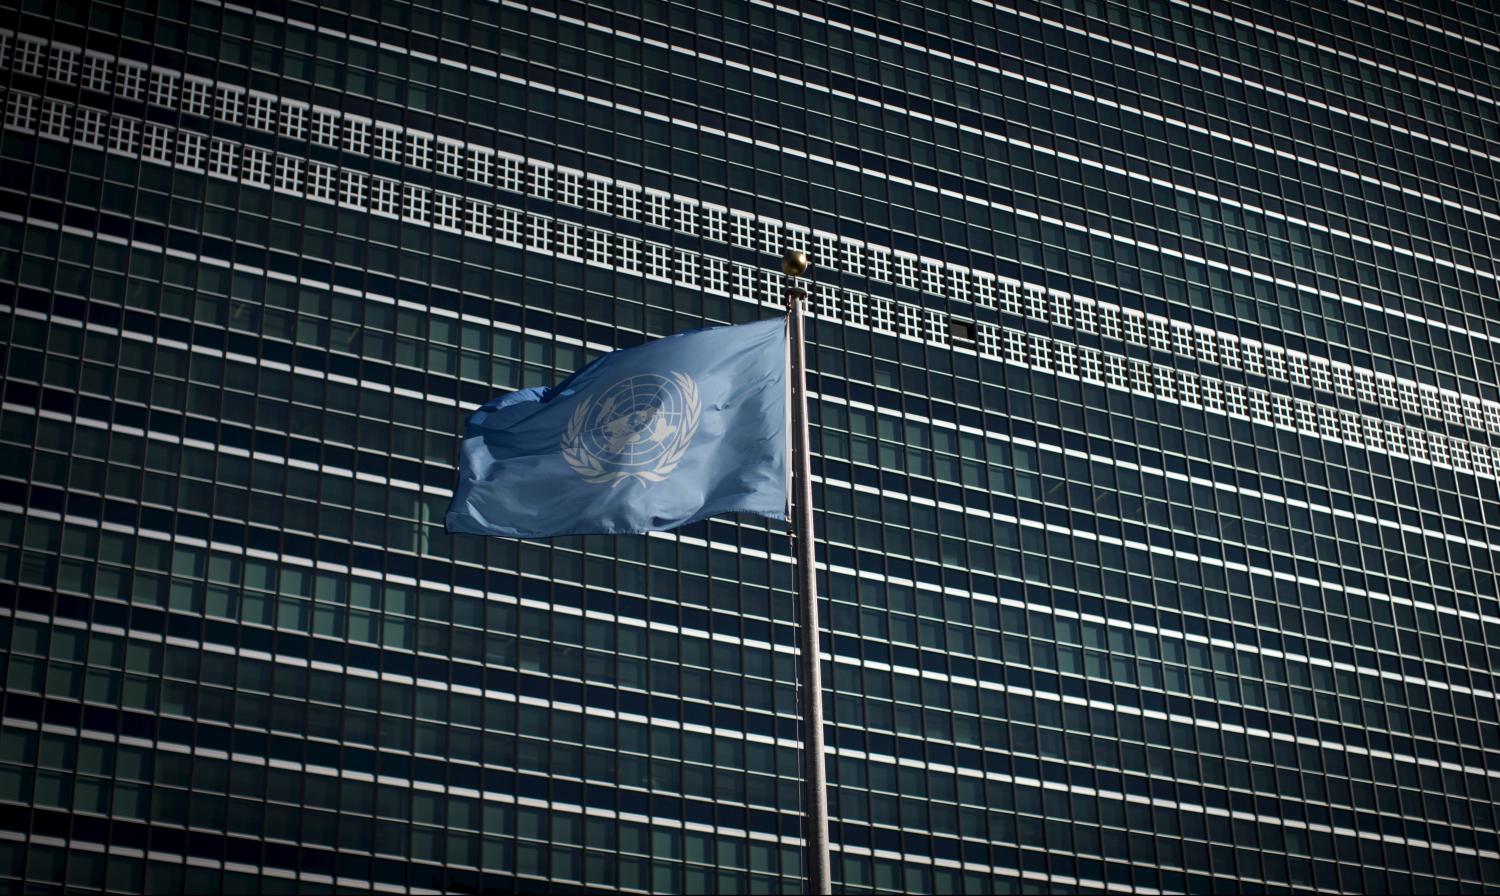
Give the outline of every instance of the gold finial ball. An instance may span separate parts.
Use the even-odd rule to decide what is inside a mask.
[[[783,256],[782,263],[783,272],[789,277],[800,277],[810,268],[810,261],[806,252],[799,250],[787,250]]]

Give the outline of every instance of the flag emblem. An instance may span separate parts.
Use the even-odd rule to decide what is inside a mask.
[[[639,374],[620,380],[597,397],[586,400],[571,417],[560,444],[562,457],[573,470],[590,482],[620,485],[633,479],[643,485],[664,481],[680,464],[698,429],[701,409],[698,386],[689,375],[673,371],[669,375]]]

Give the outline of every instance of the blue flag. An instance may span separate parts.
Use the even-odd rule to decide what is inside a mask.
[[[529,538],[592,533],[634,533],[672,528],[722,513],[748,512],[784,520],[787,508],[788,387],[785,318],[744,325],[696,330],[607,354],[553,387],[522,390],[490,401],[469,417],[462,442],[458,485],[445,519],[447,531]]]

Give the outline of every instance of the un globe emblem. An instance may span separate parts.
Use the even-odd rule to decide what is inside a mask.
[[[698,427],[701,409],[697,384],[687,375],[675,372],[668,375],[640,374],[620,380],[599,395],[589,398],[574,412],[562,439],[561,452],[564,460],[580,475],[592,482],[619,484],[632,479],[644,484],[663,481],[679,465]]]

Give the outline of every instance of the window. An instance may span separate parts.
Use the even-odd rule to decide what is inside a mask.
[[[870,296],[871,326],[879,332],[895,333],[895,302],[889,299],[877,296]]]
[[[1150,344],[1152,349],[1167,352],[1171,351],[1171,347],[1167,321],[1156,317],[1149,318]]]
[[[1053,321],[1063,326],[1072,326],[1070,307],[1070,294],[1059,290],[1050,290],[1050,308]]]
[[[182,83],[183,95],[183,110],[186,113],[206,117],[213,115],[213,85],[211,81],[189,77],[184,79]]]
[[[23,35],[16,38],[15,51],[15,70],[22,74],[39,77],[43,77],[46,63],[46,42],[39,39]]]
[[[1154,390],[1150,364],[1144,360],[1133,358],[1128,359],[1131,388],[1142,393],[1153,394]],[[1164,393],[1170,393],[1171,383],[1165,383]],[[1170,394],[1163,394],[1163,397],[1170,397]]]
[[[532,196],[549,200],[552,196],[552,168],[539,162],[529,162],[526,168],[531,174],[531,181],[529,185]]]
[[[77,49],[55,44],[51,48],[48,79],[65,84],[72,84],[77,76],[79,54]]]
[[[502,154],[496,156],[497,170],[497,178],[496,185],[503,189],[514,192],[522,192],[522,160],[516,157]]]
[[[864,276],[864,251],[861,244],[843,239],[840,243],[841,253],[840,259],[843,269],[851,274],[858,276]]]
[[[112,58],[101,54],[85,53],[83,58],[82,79],[82,84],[85,88],[102,92],[110,92],[112,84]]]
[[[1248,416],[1248,408],[1245,387],[1237,383],[1229,382],[1224,384],[1226,410],[1231,414],[1242,417]]]
[[[1247,393],[1250,417],[1257,422],[1268,424],[1272,422],[1268,393],[1258,389],[1249,389]]]
[[[215,114],[217,118],[226,122],[236,124],[241,122],[244,112],[244,94],[242,90],[223,84],[216,86],[215,99]]]
[[[426,187],[414,184],[406,183],[402,185],[402,216],[408,220],[420,223],[428,223],[430,219],[431,196],[433,191]]]
[[[754,285],[756,269],[748,265],[736,262],[732,266],[733,294],[754,301],[756,294]]]
[[[1093,300],[1082,297],[1075,297],[1075,307],[1077,318],[1077,327],[1084,332],[1091,333],[1097,333],[1096,306]]]
[[[314,199],[334,203],[338,201],[338,170],[335,166],[310,160],[308,164],[308,196]]]
[[[938,262],[922,258],[921,262],[922,282],[922,290],[934,295],[943,295],[943,270]]]
[[[1403,380],[1398,382],[1398,391],[1402,410],[1414,414],[1421,413],[1417,385],[1410,381]]]
[[[1196,374],[1188,371],[1177,371],[1177,376],[1179,381],[1180,399],[1185,404],[1196,406],[1200,404],[1200,381]]]
[[[406,136],[407,165],[422,170],[430,170],[433,164],[432,157],[432,150],[433,140],[432,136],[415,132],[409,132]]]
[[[558,168],[557,173],[557,201],[568,205],[577,206],[582,206],[582,173],[568,169]]]
[[[726,210],[718,206],[705,204],[701,206],[703,218],[703,237],[716,242],[725,242],[725,220]]]
[[[122,60],[117,64],[117,90],[120,97],[131,100],[145,100],[147,79],[146,66]]]
[[[1219,347],[1222,357],[1224,366],[1237,370],[1241,369],[1240,350],[1238,339],[1228,334],[1220,334],[1218,337]]]
[[[1287,380],[1286,360],[1284,350],[1274,346],[1264,346],[1266,375],[1274,379]]]
[[[347,169],[340,169],[340,191],[339,200],[344,205],[362,209],[368,206],[369,176],[363,173]]]
[[[376,124],[373,129],[374,158],[395,163],[401,163],[401,132],[397,127]]]
[[[610,182],[604,179],[591,176],[587,178],[587,205],[589,210],[607,215],[610,211]]]
[[[672,279],[669,260],[666,252],[662,247],[647,243],[644,255],[645,273],[648,277],[658,279],[670,281]]]
[[[1004,332],[1004,352],[1006,361],[1014,364],[1023,365],[1027,364],[1027,352],[1026,335],[1021,331],[1008,328]]]
[[[12,35],[10,33],[0,30],[0,68],[11,68]]]
[[[106,116],[102,111],[80,106],[78,110],[76,134],[75,139],[82,145],[102,148],[104,144],[104,136],[106,124]]]
[[[560,256],[576,259],[582,259],[583,228],[576,223],[560,220],[556,222],[557,244],[557,251]]]
[[[272,153],[266,150],[255,147],[247,146],[244,149],[244,164],[242,175],[244,182],[265,187],[271,186],[272,166]]]
[[[372,177],[371,182],[371,197],[370,206],[372,211],[391,216],[399,216],[401,199],[399,182],[383,177]]]
[[[240,146],[236,143],[221,139],[214,139],[210,147],[208,170],[210,174],[228,178],[238,178],[239,172]]]
[[[491,207],[490,203],[472,199],[465,199],[466,216],[465,229],[470,234],[484,238],[491,238]]]
[[[623,235],[618,235],[618,266],[620,270],[637,273],[641,270],[640,263],[641,243],[639,239]]]
[[[676,281],[688,287],[696,287],[698,283],[697,254],[681,249],[673,249],[672,253],[675,263]],[[659,253],[665,255],[665,249]]]
[[[166,126],[148,122],[143,125],[142,152],[142,158],[161,163],[171,163],[172,130]]]
[[[1307,356],[1299,352],[1287,351],[1285,356],[1290,381],[1295,385],[1303,387],[1311,387],[1309,372]]]
[[[371,123],[367,120],[345,116],[345,147],[348,151],[367,156],[370,152],[370,139]]]
[[[884,283],[890,282],[890,254],[888,250],[874,246],[867,246],[869,265],[869,277],[876,281]]]
[[[1119,307],[1110,303],[1100,302],[1096,304],[1099,317],[1099,335],[1117,340],[1121,338],[1120,311]]]
[[[1047,320],[1046,295],[1044,288],[1035,284],[1025,284],[1024,289],[1026,304],[1026,315],[1034,319],[1043,321]]]
[[[1271,396],[1275,418],[1276,425],[1286,429],[1292,429],[1296,427],[1293,400],[1288,396],[1274,392]]]
[[[644,217],[645,223],[661,228],[669,228],[668,205],[671,197],[667,194],[647,189],[644,193]]]
[[[922,339],[921,318],[921,309],[917,306],[906,303],[898,303],[900,327],[900,334],[904,337],[914,339]]]
[[[1030,353],[1030,360],[1033,365],[1043,370],[1052,370],[1051,355],[1049,349],[1050,339],[1037,334],[1030,334],[1028,338]]]
[[[1122,315],[1122,322],[1126,341],[1142,346],[1146,346],[1145,325],[1145,315],[1134,310],[1124,309]]]
[[[720,293],[727,293],[728,262],[721,258],[710,256],[704,256],[703,261],[704,289]]]
[[[301,194],[303,190],[304,168],[306,163],[302,159],[286,155],[277,155],[275,162],[275,188],[282,191]]]
[[[587,232],[587,251],[586,260],[590,263],[608,267],[611,263],[611,241],[609,232],[595,228],[589,228]]]
[[[551,220],[535,214],[526,214],[526,226],[527,248],[537,251],[546,251],[551,249]]]
[[[1007,279],[998,280],[999,287],[999,301],[1002,312],[1019,315],[1023,313],[1021,300],[1022,284],[1016,281]]]
[[[814,300],[813,309],[816,314],[835,319],[839,319],[839,302],[837,292],[833,286],[823,283],[814,284],[813,296]]]
[[[207,138],[200,134],[180,130],[178,134],[177,159],[177,165],[181,167],[200,171],[205,168]]]
[[[1261,344],[1253,340],[1246,339],[1241,341],[1241,347],[1243,354],[1243,367],[1246,372],[1255,375],[1264,375],[1264,357]]]
[[[339,113],[332,110],[314,107],[310,112],[311,134],[311,139],[314,144],[334,148],[339,148]]]
[[[254,129],[269,132],[273,131],[275,124],[277,99],[267,94],[251,93],[247,99],[247,126]]]
[[[975,303],[980,307],[987,308],[996,308],[996,287],[995,279],[989,275],[973,271],[971,278]]]
[[[468,147],[469,179],[481,184],[490,185],[494,184],[494,163],[495,157],[492,151],[477,147]]]
[[[1000,336],[1000,328],[990,323],[981,321],[975,323],[978,349],[980,354],[997,359],[1001,355]]]
[[[464,147],[462,143],[440,139],[437,141],[436,168],[439,174],[455,178],[461,178],[465,175],[463,169]]]
[[[437,227],[454,231],[460,231],[463,225],[462,206],[463,200],[461,196],[443,192],[433,192],[433,223]]]
[[[783,250],[783,236],[781,223],[770,219],[759,219],[760,250],[764,252],[779,255]]]
[[[1194,353],[1194,343],[1192,329],[1186,324],[1174,322],[1172,326],[1173,342],[1175,352],[1186,357],[1191,357]]]
[[[947,314],[938,310],[925,308],[924,319],[925,328],[922,338],[930,342],[945,346],[950,344],[950,335],[949,318]]]
[[[754,219],[747,215],[732,211],[730,215],[731,225],[731,241],[733,245],[752,250],[754,249]]]
[[[69,104],[53,99],[47,99],[43,104],[40,119],[39,133],[44,136],[65,140],[71,136],[71,128],[72,108]]]
[[[1202,390],[1204,407],[1216,413],[1222,413],[1224,409],[1223,389],[1221,381],[1207,376],[1199,380]]]
[[[307,126],[309,109],[306,105],[290,100],[282,100],[281,107],[280,134],[290,139],[301,140],[307,139]]]
[[[1216,344],[1215,334],[1210,330],[1199,328],[1196,332],[1196,347],[1199,360],[1209,363],[1219,363],[1215,352]]]
[[[161,70],[151,70],[149,77],[149,100],[151,104],[167,108],[176,108],[178,104],[178,96],[180,75],[173,72]]]
[[[1084,380],[1103,384],[1103,379],[1101,366],[1102,355],[1097,349],[1081,346],[1078,350],[1081,376]]]
[[[893,253],[894,263],[895,279],[898,286],[913,290],[918,290],[917,271],[919,261],[917,257],[901,253]]]
[[[852,325],[859,327],[866,327],[866,310],[869,297],[859,293],[846,293],[844,306],[848,322]]]

